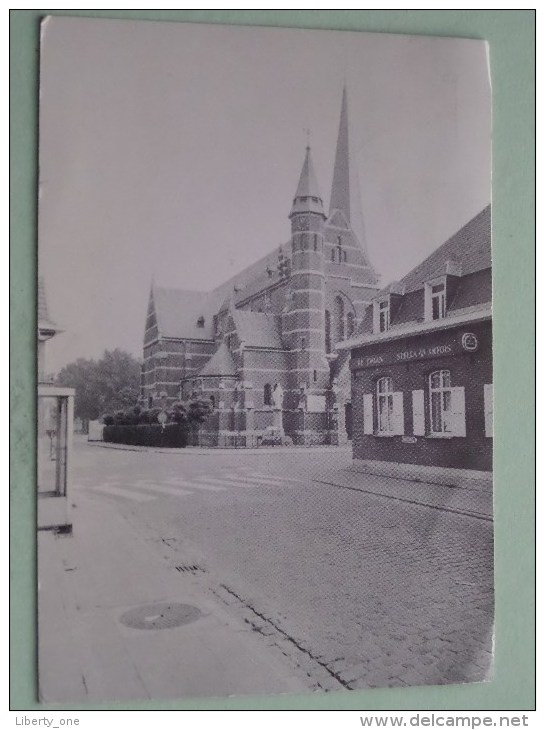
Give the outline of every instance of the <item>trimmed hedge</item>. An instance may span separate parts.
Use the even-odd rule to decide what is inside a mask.
[[[165,424],[163,428],[160,424],[143,424],[139,425],[105,425],[103,432],[103,441],[113,443],[129,445],[170,447],[177,448],[186,447],[188,440],[188,433],[186,428],[177,424]]]

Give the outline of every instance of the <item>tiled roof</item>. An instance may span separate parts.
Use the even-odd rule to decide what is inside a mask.
[[[201,370],[199,373],[200,376],[236,376],[236,366],[230,351],[226,344],[222,343],[214,354]]]
[[[484,321],[490,319],[492,314],[491,303],[487,302],[448,312],[444,318],[432,320],[418,320],[396,325],[380,333],[375,333],[367,330],[348,340],[336,344],[336,350],[352,349],[361,345],[370,344],[408,337],[418,334],[443,330],[472,322]]]
[[[307,146],[305,158],[296,192],[294,198],[300,197],[315,196],[321,199],[321,195],[318,186],[309,146]]]
[[[215,312],[211,310],[209,293],[177,289],[153,287],[153,295],[158,328],[160,335],[164,337],[200,339],[213,339],[213,322],[212,317]],[[198,323],[199,317],[204,317],[204,326],[199,328]]]
[[[246,347],[261,347],[279,349],[283,348],[280,331],[280,316],[272,314],[255,312],[244,310],[234,310],[233,317],[239,338],[244,342]]]
[[[491,208],[488,206],[477,215],[403,278],[400,282],[404,287],[406,293],[419,288],[427,281],[440,274],[443,266],[449,261],[458,262],[461,267],[461,275],[465,276],[484,269],[491,268]]]
[[[405,293],[392,301],[390,316],[391,330],[424,320],[424,284],[435,277],[445,273],[448,261],[458,268],[460,276],[453,299],[449,304],[447,316],[455,316],[466,310],[491,302],[491,232],[490,207],[489,205],[419,265],[406,275],[401,281],[383,288],[374,298],[379,298],[391,290]],[[358,335],[365,335],[373,332],[373,305],[366,308],[362,321],[358,329]]]
[[[252,294],[257,293],[271,285],[279,282],[281,278],[278,272],[278,256],[280,248],[285,252],[290,250],[291,243],[287,243],[280,247],[276,247],[269,253],[220,285],[209,294],[218,302],[218,310],[223,302],[232,296],[233,290],[236,286],[237,291],[234,298],[236,303],[243,300]],[[267,273],[268,267],[272,273],[270,277]]]
[[[273,276],[269,276],[266,272],[263,275],[255,280],[248,283],[245,288],[238,292],[235,297],[235,303],[243,302],[247,299],[260,293],[274,285],[275,289],[284,287],[289,284],[288,278],[281,279],[276,272]]]
[[[305,158],[293,202],[290,217],[296,213],[311,211],[312,212],[321,213],[325,217],[321,195],[318,186],[309,146],[307,146]]]
[[[286,244],[277,248],[229,279],[212,291],[204,292],[153,286],[153,294],[159,331],[162,336],[176,338],[213,339],[213,315],[229,307],[231,300],[236,304],[274,285],[284,283],[277,270],[279,249],[286,251],[290,245]],[[205,318],[204,328],[197,327],[197,321],[201,315]],[[271,276],[267,272],[267,268],[271,271]]]

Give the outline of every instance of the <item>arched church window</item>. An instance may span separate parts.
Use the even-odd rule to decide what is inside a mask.
[[[214,394],[210,396],[210,400],[211,408],[214,409],[215,409],[216,406]]]
[[[334,262],[335,262],[335,250],[336,249],[332,248],[331,253],[331,261]]]
[[[326,353],[331,353],[331,314],[327,309],[325,312],[325,343]]]
[[[342,250],[342,240],[341,236],[337,236],[337,242],[336,259],[338,263],[340,263],[344,260],[346,260],[345,256],[346,252]]]
[[[270,383],[266,383],[264,387],[264,405],[268,406],[272,405],[272,387]]]
[[[335,337],[335,342],[338,342],[344,339],[345,333],[345,324],[344,301],[340,295],[335,298],[334,305],[334,315]]]
[[[355,320],[354,313],[350,311],[347,314],[346,320],[347,328],[347,338],[349,338],[353,335],[355,327]]]

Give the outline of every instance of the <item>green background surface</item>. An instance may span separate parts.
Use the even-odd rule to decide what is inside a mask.
[[[148,10],[20,10],[11,12],[11,265],[10,323],[11,339],[11,607],[11,710],[158,709],[239,709],[454,710],[530,710],[534,708],[535,596],[534,384],[535,248],[535,16],[533,10]],[[496,656],[494,681],[482,684],[357,691],[318,695],[167,701],[52,706],[37,703],[35,509],[35,320],[37,129],[39,19],[46,14],[349,30],[479,38],[489,40],[493,96],[493,258],[494,287],[495,483]]]

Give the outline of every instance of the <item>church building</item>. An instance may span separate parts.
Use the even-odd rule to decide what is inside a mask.
[[[299,180],[287,211],[291,226],[291,238],[273,251],[212,291],[200,292],[151,286],[144,338],[141,399],[146,408],[195,397],[209,400],[213,411],[201,430],[200,441],[203,445],[255,445],[268,435],[290,440],[295,444],[335,444],[345,441],[350,431],[350,377],[347,353],[339,353],[335,345],[353,335],[378,289],[378,277],[368,257],[356,166],[350,145],[347,93],[344,88],[328,213],[315,174],[310,147],[307,146]]]

